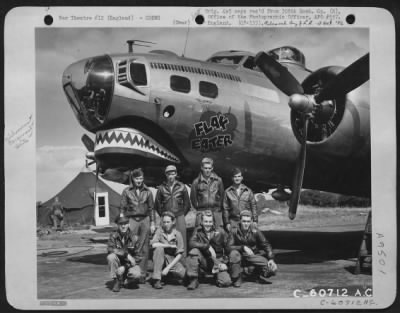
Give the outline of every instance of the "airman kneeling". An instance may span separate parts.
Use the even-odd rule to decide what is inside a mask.
[[[252,212],[245,210],[240,213],[240,221],[238,225],[232,228],[230,234],[229,233],[228,245],[231,270],[231,276],[234,287],[240,287],[242,280],[242,272],[244,266],[253,267],[260,273],[259,278],[260,281],[264,281],[268,278],[275,275],[277,271],[277,266],[274,260],[274,255],[270,244],[261,231],[252,224]]]
[[[140,281],[141,273],[140,267],[137,264],[141,258],[138,252],[138,238],[129,228],[129,218],[123,215],[117,217],[116,222],[118,225],[118,230],[110,234],[107,248],[108,252],[107,259],[110,270],[110,275],[114,282],[112,291],[119,292],[124,283],[126,278],[127,284],[136,284]]]

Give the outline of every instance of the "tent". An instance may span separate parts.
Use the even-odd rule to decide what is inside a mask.
[[[39,205],[37,209],[37,221],[38,225],[47,226],[52,223],[50,216],[51,207],[57,195],[65,209],[64,222],[67,225],[108,225],[113,222],[119,213],[119,209],[121,196],[99,178],[97,185],[96,192],[97,204],[94,199],[96,178],[95,174],[87,168],[85,166],[78,175],[63,189],[47,201]]]

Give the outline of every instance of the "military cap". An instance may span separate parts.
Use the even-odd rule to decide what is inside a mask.
[[[175,165],[168,165],[165,170],[165,174],[166,173],[174,171],[177,172],[177,169]]]
[[[121,224],[128,223],[129,222],[129,218],[122,214],[120,214],[115,220],[115,221],[117,224]]]
[[[240,212],[240,218],[243,216],[247,216],[252,217],[252,213],[248,210],[244,210]]]

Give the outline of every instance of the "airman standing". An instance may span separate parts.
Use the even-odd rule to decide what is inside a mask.
[[[143,255],[140,265],[142,276],[139,283],[145,283],[146,279],[149,248],[149,242],[150,232],[154,234],[155,228],[155,216],[153,208],[154,204],[153,196],[149,188],[144,183],[144,176],[143,172],[140,168],[132,171],[130,178],[130,186],[124,189],[121,198],[121,204],[120,211],[129,218],[129,226],[131,231],[139,237],[139,252]]]
[[[194,208],[197,210],[196,222],[196,226],[200,225],[201,219],[201,211],[210,210],[214,213],[216,227],[223,226],[222,213],[222,202],[224,190],[222,179],[213,171],[213,160],[210,158],[203,158],[201,164],[201,171],[198,177],[194,179],[191,188],[190,199]]]

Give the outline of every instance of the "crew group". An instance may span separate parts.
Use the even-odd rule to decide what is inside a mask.
[[[165,168],[166,181],[158,187],[155,202],[149,188],[143,183],[144,175],[141,169],[132,170],[129,186],[122,193],[120,213],[117,219],[118,229],[110,235],[107,256],[111,277],[114,281],[112,291],[117,292],[125,285],[145,283],[150,249],[152,249],[153,270],[151,280],[154,288],[161,289],[166,282],[175,279],[185,285],[190,291],[199,287],[199,275],[212,274],[218,287],[241,287],[243,270],[248,274],[257,274],[260,282],[276,274],[277,268],[271,246],[257,226],[257,216],[255,199],[252,190],[242,183],[243,177],[239,168],[232,171],[232,186],[224,190],[221,178],[213,170],[213,159],[203,158],[201,165],[201,172],[191,185],[190,199],[185,185],[177,180],[177,169],[173,164]],[[185,215],[190,211],[190,201],[197,212],[195,228],[187,246]],[[161,227],[155,228],[155,210],[161,218]]]

